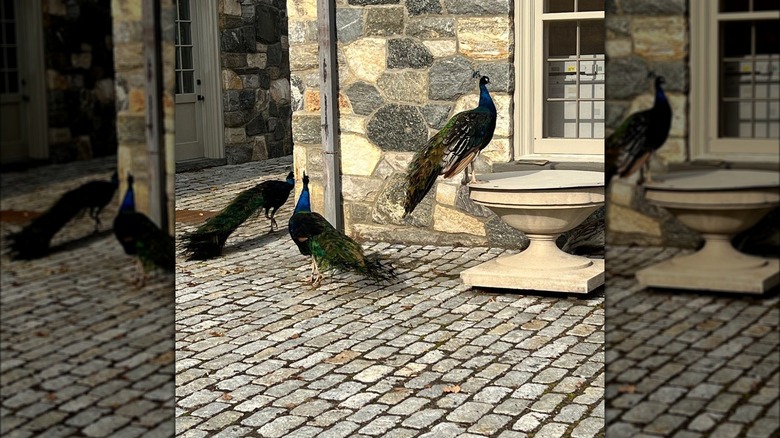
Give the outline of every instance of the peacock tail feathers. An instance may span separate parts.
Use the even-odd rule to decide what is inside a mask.
[[[225,207],[215,216],[209,219],[194,232],[186,236],[185,250],[190,253],[189,260],[204,260],[216,257],[220,255],[229,236],[242,224],[261,208],[265,208],[267,214],[269,209],[273,208],[273,213],[286,202],[294,185],[294,176],[290,171],[285,182],[279,181],[265,181],[241,192]]]
[[[476,108],[455,114],[439,132],[430,139],[424,148],[416,153],[407,169],[406,182],[406,196],[403,202],[404,212],[403,217],[410,215],[433,186],[438,176],[443,174],[445,178],[450,178],[458,174],[476,158],[480,151],[490,143],[495,129],[497,116],[496,108],[486,87],[490,79],[483,75],[479,81],[480,96],[479,104]]]

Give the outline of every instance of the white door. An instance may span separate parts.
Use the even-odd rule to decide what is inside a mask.
[[[40,2],[23,2],[19,0],[5,0],[0,2],[0,160],[1,164],[16,163],[33,158],[47,158],[48,148],[46,141],[46,116],[43,91],[42,47],[40,37],[42,32]]]
[[[176,162],[200,158],[224,158],[223,136],[224,130],[222,108],[219,49],[218,14],[218,3],[210,0],[177,0],[176,35],[176,100],[175,117],[176,141],[175,158]]]

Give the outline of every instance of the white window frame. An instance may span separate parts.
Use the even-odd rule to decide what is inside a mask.
[[[515,159],[585,162],[604,162],[604,139],[548,138],[543,137],[545,49],[543,15],[547,15],[544,20],[572,20],[605,19],[605,11],[544,14],[544,0],[529,0],[515,3],[515,63],[514,128],[513,134]]]
[[[763,139],[732,137],[719,137],[718,113],[719,109],[719,42],[718,29],[719,19],[738,17],[749,20],[760,19],[780,19],[780,13],[772,11],[729,13],[718,13],[719,2],[701,1],[691,1],[690,7],[691,50],[690,55],[691,88],[690,99],[690,155],[692,160],[720,160],[749,163],[777,162],[780,157],[778,146],[778,139],[772,138]]]

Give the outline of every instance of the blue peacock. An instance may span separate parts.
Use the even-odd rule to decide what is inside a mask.
[[[654,81],[655,87],[654,105],[649,109],[632,114],[606,139],[605,168],[605,181],[607,185],[615,175],[624,178],[634,174],[637,170],[642,169],[640,183],[644,180],[645,170],[649,164],[649,160],[653,153],[661,147],[668,137],[672,120],[672,110],[662,86],[665,82],[664,76],[657,76]],[[652,72],[650,76],[656,76]]]
[[[382,263],[376,254],[366,256],[360,244],[336,229],[322,215],[311,211],[309,187],[309,179],[304,171],[303,180],[303,188],[288,226],[291,238],[297,246],[302,255],[310,256],[312,261],[311,283],[316,288],[322,281],[322,273],[333,270],[354,271],[377,281],[386,280],[394,277],[393,267]]]
[[[113,227],[115,235],[122,246],[126,254],[137,256],[139,276],[137,281],[141,286],[145,281],[147,272],[155,268],[159,268],[173,273],[175,266],[175,248],[174,239],[160,228],[144,214],[135,210],[134,179],[132,175],[128,174],[127,181],[127,188],[119,211],[114,221]]]
[[[190,253],[189,260],[204,260],[213,258],[220,255],[227,239],[233,232],[255,212],[264,209],[266,218],[271,219],[271,232],[277,225],[274,216],[276,212],[287,200],[294,186],[294,172],[289,172],[285,181],[265,181],[240,193],[224,208],[215,216],[209,219],[193,233],[185,237],[185,250]]]
[[[404,210],[403,218],[412,213],[432,187],[440,174],[449,179],[456,175],[467,166],[471,167],[471,182],[477,182],[473,162],[481,151],[490,143],[496,126],[497,114],[495,105],[487,89],[490,79],[483,75],[479,80],[479,103],[476,108],[455,114],[439,132],[430,139],[425,147],[416,153],[408,167],[406,178],[406,196],[403,202]]]

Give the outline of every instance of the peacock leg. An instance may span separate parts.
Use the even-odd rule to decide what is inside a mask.
[[[315,288],[319,286],[321,284],[322,276],[319,271],[319,269],[315,258],[312,255],[312,268],[311,279],[312,287]]]
[[[477,182],[474,161],[472,160],[469,164],[471,176],[470,183],[473,184]]]
[[[275,231],[274,230],[275,228],[278,229],[278,225],[274,217],[276,212],[278,208],[274,208],[271,212],[269,219],[270,219],[271,223],[271,228],[269,232]]]

